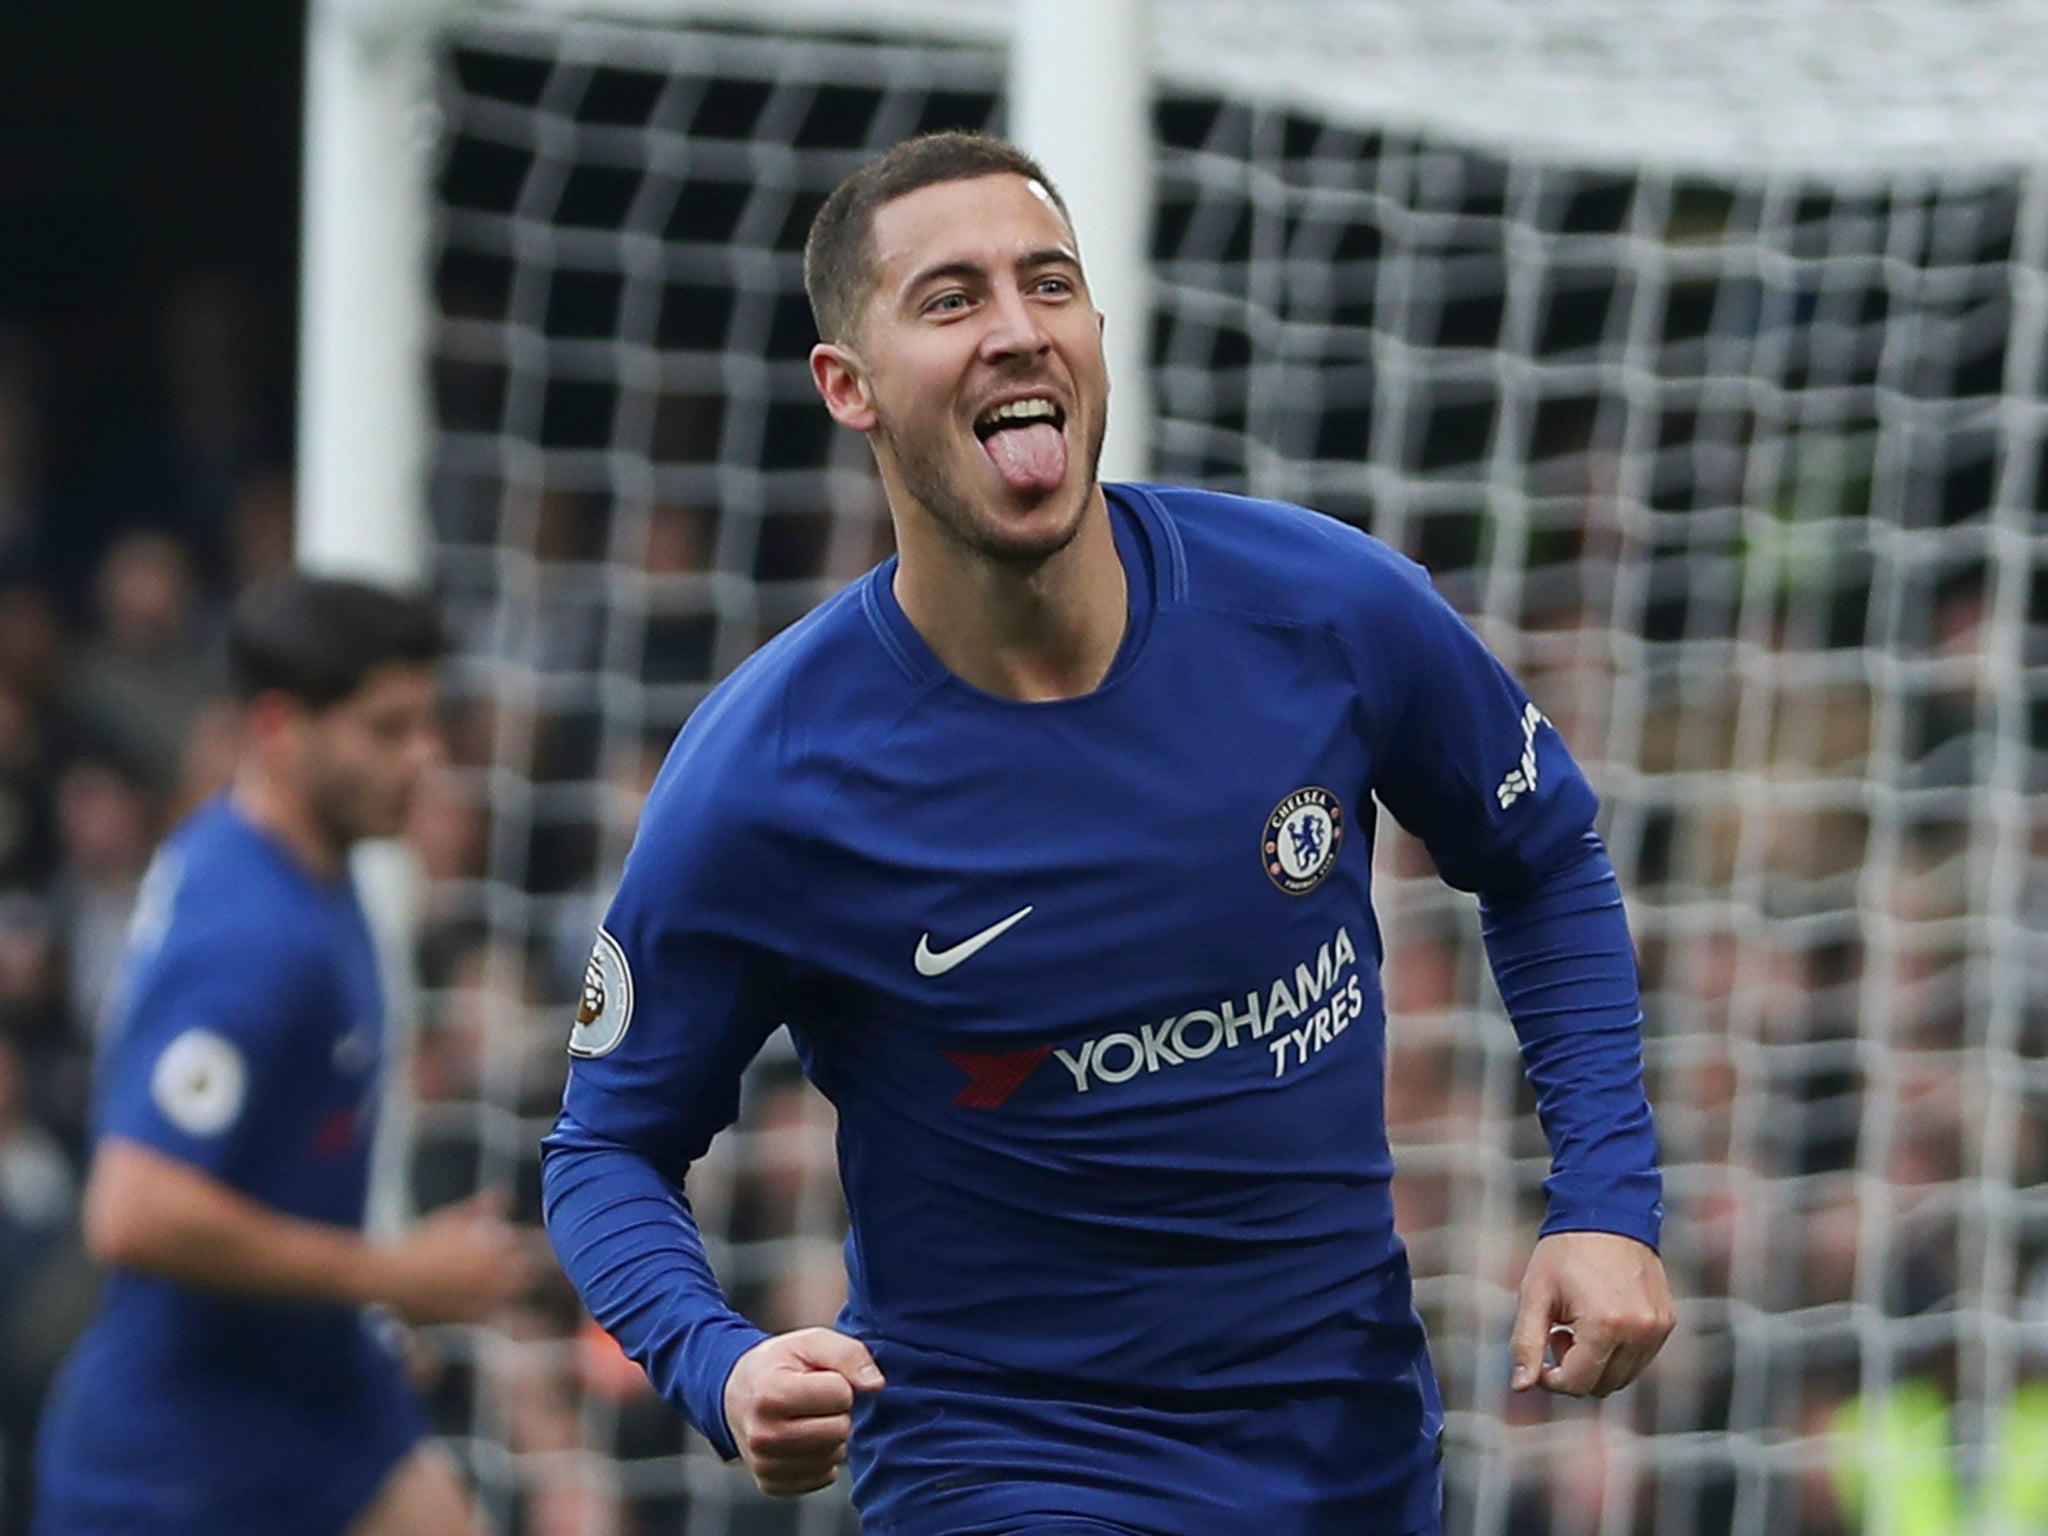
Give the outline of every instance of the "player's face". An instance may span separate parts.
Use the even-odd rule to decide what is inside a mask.
[[[306,716],[300,763],[308,808],[335,844],[344,847],[360,838],[394,836],[403,829],[420,776],[438,759],[440,747],[434,678],[431,668],[411,663],[390,663],[372,670],[357,690],[332,706]]]
[[[870,433],[907,541],[921,519],[957,545],[1005,563],[1036,564],[1071,542],[1095,491],[1109,389],[1101,341],[1102,321],[1088,295],[1072,232],[1041,186],[1020,176],[1003,174],[925,187],[884,205],[875,213],[871,243],[875,285],[857,337],[849,347],[819,347],[813,368],[836,420]]]

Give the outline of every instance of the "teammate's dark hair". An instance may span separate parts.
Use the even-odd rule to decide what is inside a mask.
[[[237,695],[245,701],[267,691],[281,691],[314,709],[323,709],[352,695],[378,667],[391,663],[432,664],[446,651],[445,636],[432,603],[422,596],[391,591],[358,581],[293,573],[254,583],[236,600],[230,619],[228,641],[230,677]]]
[[[850,339],[873,288],[872,228],[875,212],[884,205],[927,186],[1009,173],[1039,182],[1065,217],[1066,202],[1036,160],[1003,140],[977,133],[948,131],[908,139],[852,173],[833,190],[811,224],[804,251],[804,283],[820,337],[834,343]]]

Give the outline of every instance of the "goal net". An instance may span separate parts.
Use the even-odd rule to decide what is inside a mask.
[[[1527,683],[1600,789],[1643,960],[1649,1071],[1668,1171],[1667,1254],[1685,1321],[1646,1383],[1601,1406],[1510,1395],[1505,1338],[1547,1162],[1467,907],[1402,838],[1382,843],[1398,1203],[1450,1413],[1447,1531],[1464,1535],[2042,1530],[2048,1516],[2048,864],[2042,751],[2048,731],[2048,91],[2048,19],[2017,0],[1699,0],[1652,9],[1606,0],[1309,3],[1182,0],[1160,9],[1152,359],[1158,477],[1297,500],[1364,526],[1423,562]],[[1004,122],[1001,39],[946,32],[942,5],[861,7],[865,30],[608,22],[576,11],[458,13],[440,41],[432,319],[434,573],[460,638],[454,771],[423,819],[432,885],[411,1168],[423,1204],[484,1179],[531,1192],[581,962],[654,766],[688,712],[745,653],[887,551],[887,520],[860,441],[831,429],[809,386],[799,247],[825,191],[864,158],[916,130]],[[435,1410],[502,1521],[533,1533],[813,1533],[854,1529],[840,1501],[766,1502],[661,1407],[564,1295],[498,1331],[438,1335]],[[714,1259],[740,1306],[772,1328],[828,1320],[842,1284],[831,1122],[785,1052],[767,1058],[691,1189]]]

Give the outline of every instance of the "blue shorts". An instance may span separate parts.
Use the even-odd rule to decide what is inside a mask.
[[[111,1374],[75,1357],[49,1397],[38,1444],[38,1494],[33,1536],[343,1536],[427,1432],[425,1413],[394,1358],[366,1340],[361,1355],[344,1373],[328,1375],[320,1392],[291,1391],[235,1378],[201,1378],[151,1390],[110,1389]]]

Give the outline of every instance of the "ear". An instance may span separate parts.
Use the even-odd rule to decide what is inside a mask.
[[[833,343],[818,343],[810,352],[810,364],[814,383],[829,413],[836,422],[863,434],[873,429],[877,419],[864,369],[857,355],[847,348]]]
[[[244,711],[244,740],[260,754],[271,755],[287,749],[306,712],[298,700],[281,690],[266,690],[249,699]]]

